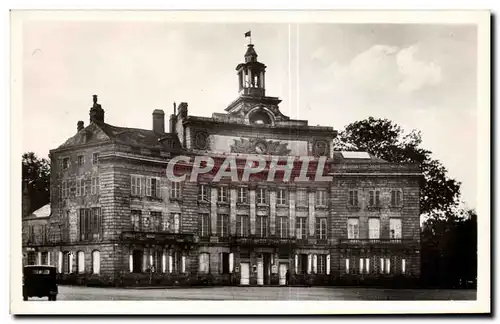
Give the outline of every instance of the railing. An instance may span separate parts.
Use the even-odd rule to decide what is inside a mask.
[[[178,233],[156,232],[129,231],[128,231],[122,232],[121,237],[122,241],[144,242],[167,243],[175,243],[179,244],[184,243],[195,243],[195,239],[193,234]]]
[[[379,239],[381,238],[377,239],[340,239],[339,242],[340,244],[355,245],[363,245],[382,244],[405,244],[414,241],[413,239],[390,238],[385,238]]]
[[[241,245],[264,246],[281,246],[293,244],[294,245],[298,243],[295,237],[290,238],[284,238],[270,236],[268,237],[250,236],[240,237],[233,236],[235,237],[231,237],[230,243],[233,245]]]

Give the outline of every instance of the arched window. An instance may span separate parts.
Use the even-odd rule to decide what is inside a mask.
[[[96,250],[92,252],[92,273],[95,274],[99,274],[100,270],[100,252]]]
[[[84,273],[85,271],[85,258],[84,253],[83,251],[79,251],[77,254],[77,272],[80,273]]]
[[[267,125],[272,123],[270,116],[264,111],[262,110],[257,110],[249,116],[249,120],[251,124],[256,124]]]

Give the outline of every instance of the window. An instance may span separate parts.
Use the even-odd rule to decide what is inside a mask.
[[[92,156],[92,163],[93,165],[97,165],[99,161],[99,153],[93,153]]]
[[[261,237],[267,237],[268,233],[268,217],[266,216],[257,216],[256,221],[256,236]]]
[[[172,213],[166,225],[167,229],[167,231],[174,233],[180,233],[180,218],[181,218],[179,213]]]
[[[250,225],[249,220],[249,216],[245,215],[238,215],[236,221],[237,219],[236,230],[236,235],[240,237],[245,237],[249,236],[249,231]]]
[[[134,196],[142,196],[142,177],[134,175],[131,175],[131,195]]]
[[[72,259],[73,257],[71,252],[64,252],[63,255],[62,265],[62,269],[63,273],[71,273],[72,271]]]
[[[200,236],[205,237],[210,235],[210,221],[209,214],[207,213],[202,213],[200,214],[199,215],[199,230]]]
[[[91,182],[91,194],[94,195],[98,194],[99,192],[99,177],[92,177]]]
[[[208,253],[200,253],[199,258],[199,273],[204,274],[208,274],[210,271],[210,254]]]
[[[289,225],[288,218],[286,217],[277,217],[276,220],[276,235],[281,238],[287,238],[288,236],[288,231]]]
[[[100,252],[96,250],[92,252],[92,273],[95,274],[99,274],[100,272]]]
[[[327,218],[316,218],[316,238],[320,240],[326,240],[327,238]]]
[[[380,258],[380,266],[379,270],[381,274],[385,273],[386,274],[390,274],[391,263],[390,262],[390,258]]]
[[[280,205],[286,205],[287,203],[287,193],[286,189],[278,189],[277,192],[277,204]]]
[[[207,185],[201,184],[198,188],[198,200],[208,202],[209,200],[209,188]]]
[[[228,187],[222,186],[224,187],[219,187],[218,194],[218,202],[228,202]]]
[[[376,190],[377,191],[371,190],[369,192],[369,199],[368,206],[371,207],[379,207],[380,205],[380,191]]]
[[[177,181],[173,181],[172,183],[171,181],[171,198],[178,199],[182,198],[181,197],[181,183]]]
[[[152,231],[159,232],[161,229],[161,225],[162,213],[159,211],[152,211],[150,212],[151,218],[150,223],[151,221],[151,227],[150,227]]]
[[[390,218],[390,238],[393,239],[401,239],[402,237],[401,219],[399,218]]]
[[[380,237],[380,219],[378,218],[369,218],[368,226],[369,228],[369,239],[379,239]]]
[[[348,239],[359,239],[359,219],[357,218],[348,218]]]
[[[257,188],[256,193],[257,204],[266,204],[266,189],[264,188]]]
[[[306,239],[307,235],[307,217],[297,217],[296,220],[296,233],[297,239]]]
[[[64,198],[68,198],[69,196],[69,191],[70,193],[68,181],[67,180],[63,180],[62,185],[62,197]]]
[[[297,191],[297,206],[307,206],[307,191],[302,189],[298,190]]]
[[[80,273],[84,273],[85,271],[85,258],[84,253],[83,251],[79,251],[77,254],[77,272]]]
[[[100,239],[101,225],[102,227],[101,218],[101,209],[97,207],[92,208],[81,208],[79,211],[79,225],[80,241],[94,241]]]
[[[348,205],[351,207],[357,207],[358,205],[358,191],[356,190],[350,190],[349,192],[349,196]]]
[[[146,178],[146,196],[156,198],[161,198],[161,194],[160,179],[158,178]]]
[[[391,206],[401,206],[402,202],[402,192],[399,190],[391,190]]]
[[[317,255],[317,273],[320,274],[326,274],[326,269],[327,255],[319,254],[321,255]]]
[[[224,237],[229,236],[229,215],[225,214],[218,214],[217,217],[217,231],[220,237]]]
[[[320,190],[316,191],[316,205],[319,206],[325,206],[327,205],[326,201],[326,196],[327,192],[324,190]]]
[[[69,168],[69,163],[70,159],[67,157],[65,158],[63,158],[62,163],[62,169],[65,170]]]
[[[239,187],[237,190],[238,193],[237,198],[237,202],[240,203],[244,204],[248,203],[248,188],[244,187]]]
[[[85,194],[84,189],[85,191],[84,184],[84,179],[82,178],[78,178],[80,179],[76,179],[76,195],[77,197],[82,196],[86,195]]]
[[[360,262],[359,273],[362,274],[368,274],[369,272],[370,266],[370,262],[369,258],[360,258]]]
[[[28,251],[27,254],[27,264],[30,265],[35,265],[37,261],[36,260],[36,252],[32,251]]]
[[[49,262],[49,252],[41,252],[41,265],[50,265]]]
[[[131,221],[133,228],[134,231],[141,231],[142,214],[140,210],[131,210]]]
[[[85,163],[85,156],[83,155],[79,155],[77,158],[77,162],[79,167],[83,166]]]

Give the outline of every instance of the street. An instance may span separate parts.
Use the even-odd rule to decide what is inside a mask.
[[[138,288],[134,289],[118,288],[99,288],[75,286],[59,286],[58,300],[476,300],[476,290],[442,289],[438,290],[426,289],[394,289],[351,287],[218,287],[196,288],[177,288],[173,289],[163,288]],[[30,300],[41,300],[38,298],[30,298]]]

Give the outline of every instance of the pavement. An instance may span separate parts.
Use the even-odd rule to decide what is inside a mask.
[[[454,289],[392,289],[357,287],[228,287],[181,288],[173,289],[138,289],[116,288],[101,288],[77,286],[59,286],[58,300],[182,300],[476,300],[476,290]],[[29,300],[41,300],[36,297]]]

